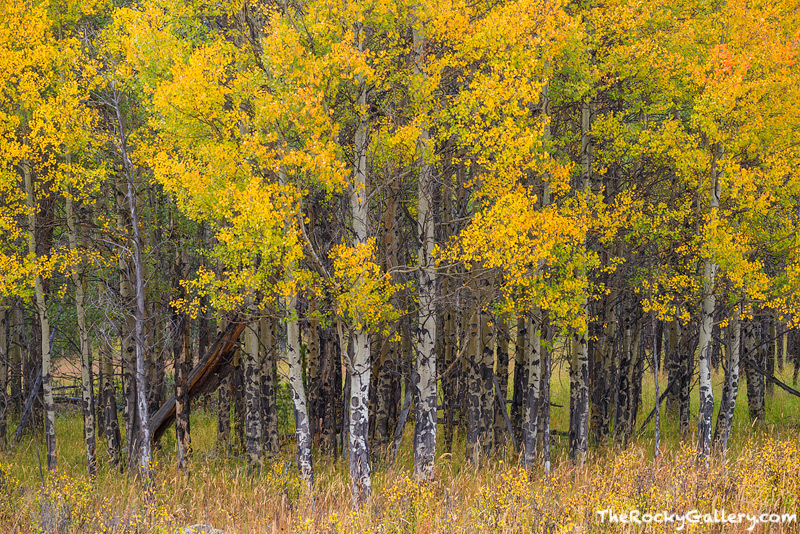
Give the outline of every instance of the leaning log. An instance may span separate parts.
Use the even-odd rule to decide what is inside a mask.
[[[232,321],[189,374],[187,382],[187,394],[190,401],[203,394],[213,392],[227,375],[231,372],[233,356],[238,348],[239,339],[246,326],[245,322]],[[171,395],[151,418],[150,423],[150,433],[152,437],[153,443],[157,443],[166,430],[174,422],[176,411],[175,395]]]

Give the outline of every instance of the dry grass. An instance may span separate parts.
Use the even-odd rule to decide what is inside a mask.
[[[652,460],[652,425],[625,450],[609,442],[591,452],[587,467],[574,467],[565,457],[564,444],[554,443],[554,469],[548,477],[540,469],[528,474],[518,467],[517,458],[508,450],[503,460],[492,459],[477,467],[463,462],[463,442],[437,459],[437,482],[420,485],[410,477],[410,432],[394,467],[378,466],[373,473],[374,494],[370,504],[356,513],[351,508],[346,468],[341,460],[315,455],[316,482],[310,492],[298,478],[292,461],[293,445],[286,443],[281,456],[270,459],[260,475],[250,476],[245,471],[243,457],[215,450],[215,420],[203,411],[193,414],[194,457],[189,472],[178,472],[174,465],[174,436],[167,434],[156,456],[153,502],[145,502],[139,482],[103,464],[94,485],[85,478],[80,416],[74,412],[60,413],[57,422],[60,471],[42,479],[36,452],[43,453],[42,440],[30,438],[9,454],[0,454],[0,532],[175,533],[190,525],[211,525],[228,533],[476,532],[674,532],[679,523],[641,526],[602,523],[596,511],[612,507],[618,514],[633,508],[650,513],[725,510],[729,513],[791,513],[800,512],[800,450],[796,428],[798,400],[779,392],[772,399],[767,426],[752,431],[746,418],[746,398],[743,390],[735,430],[735,447],[725,461],[716,457],[707,465],[697,461],[690,435],[684,444],[669,421],[664,427],[669,437],[658,460]],[[750,522],[736,525],[686,525],[685,532],[746,532]],[[800,524],[757,525],[753,532],[800,532]],[[554,379],[554,401],[563,404],[567,390]],[[565,410],[555,410],[554,427],[566,428]]]

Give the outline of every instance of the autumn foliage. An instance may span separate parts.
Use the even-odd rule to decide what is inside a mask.
[[[485,531],[537,531],[595,525],[596,483],[620,506],[669,507],[712,502],[789,506],[797,489],[786,481],[798,461],[792,440],[747,445],[733,461],[725,453],[750,437],[733,433],[746,405],[754,437],[762,430],[776,387],[795,397],[800,357],[800,238],[798,234],[800,102],[800,7],[792,0],[668,1],[454,0],[317,0],[274,2],[263,0],[5,0],[0,7],[0,447],[43,428],[47,469],[58,477],[57,404],[68,402],[81,406],[88,475],[106,464],[137,473],[152,512],[159,483],[150,424],[164,406],[175,406],[179,474],[192,471],[190,413],[199,406],[217,416],[216,450],[246,452],[247,475],[277,478],[295,502],[311,503],[319,458],[346,460],[354,515],[346,519],[313,511],[291,524],[301,530],[457,530],[464,521]],[[437,467],[461,440],[475,470],[511,451],[520,459],[470,482],[474,507],[442,486]],[[69,504],[84,524],[100,525],[102,505],[66,478],[61,491],[42,481],[41,497]],[[291,414],[291,440],[302,485],[269,460],[287,449],[277,421],[280,405]],[[196,386],[230,325],[247,325],[240,346]],[[407,427],[413,427],[413,478],[373,469],[395,463]],[[662,459],[662,415],[685,444]],[[632,442],[653,419],[653,464]],[[80,394],[62,396],[67,362],[77,362]],[[571,466],[551,466],[551,447],[562,434]],[[566,380],[569,397],[559,406],[550,396],[554,377]],[[613,443],[615,453],[593,465],[593,451]],[[773,475],[753,478],[775,456]],[[0,496],[11,486],[0,463]],[[432,503],[461,501],[453,513]],[[371,516],[370,498],[388,510]],[[96,440],[108,454],[96,459]]]

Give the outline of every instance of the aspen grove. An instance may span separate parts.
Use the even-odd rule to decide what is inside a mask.
[[[319,463],[334,462],[348,474],[349,507],[365,511],[374,498],[377,476],[410,446],[409,480],[425,491],[441,477],[440,461],[454,453],[475,470],[499,459],[512,463],[529,485],[552,474],[559,456],[576,469],[589,468],[607,449],[623,455],[649,427],[648,455],[658,457],[677,439],[709,470],[729,450],[767,431],[767,414],[779,391],[786,399],[789,442],[797,442],[800,353],[800,69],[800,4],[794,0],[499,0],[3,0],[0,11],[0,452],[13,464],[15,447],[42,439],[42,478],[60,476],[66,439],[75,440],[89,481],[103,468],[132,474],[150,503],[159,489],[160,457],[185,474],[198,469],[195,413],[213,418],[214,448],[235,457],[248,477],[265,479],[284,458],[305,493],[317,491]],[[72,403],[83,425],[80,436],[59,434],[59,410]],[[557,403],[552,391],[563,381],[569,395]]]

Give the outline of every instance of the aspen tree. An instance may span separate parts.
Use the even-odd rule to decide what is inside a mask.
[[[248,469],[252,472],[260,472],[263,454],[262,441],[262,431],[261,400],[260,391],[261,379],[260,375],[261,367],[258,330],[258,321],[253,321],[245,330],[244,354],[245,408],[245,415],[246,439],[245,448]]]
[[[87,468],[90,478],[95,478],[97,469],[95,435],[95,415],[94,398],[91,371],[91,347],[87,329],[84,290],[84,271],[78,258],[79,265],[73,270],[72,279],[75,289],[76,316],[79,330],[81,383],[83,422],[84,426],[84,438],[87,460]],[[71,190],[66,193],[66,207],[67,223],[69,231],[69,246],[73,254],[79,255],[78,243],[77,217],[74,207],[74,201]],[[67,167],[71,166],[71,156],[67,155]]]
[[[704,263],[702,312],[700,323],[699,354],[699,381],[700,403],[698,429],[698,453],[707,459],[711,453],[712,421],[714,406],[714,400],[711,380],[710,357],[711,356],[713,316],[716,300],[714,286],[717,266],[712,259],[707,259]],[[718,167],[722,154],[718,147],[713,147],[712,154],[709,212],[709,225],[715,224],[719,209],[720,195],[720,179],[718,175]]]
[[[42,277],[37,272],[34,276],[36,310],[38,314],[41,332],[41,371],[43,395],[46,449],[48,470],[53,471],[57,468],[55,425],[55,409],[54,405],[51,372],[50,320]],[[37,253],[37,232],[36,228],[38,208],[30,165],[26,160],[22,164],[22,168],[29,212],[28,219],[28,231],[29,253],[34,257]]]
[[[7,445],[7,427],[8,415],[11,406],[7,392],[8,387],[9,365],[9,355],[8,330],[9,319],[11,315],[10,298],[3,296],[0,300],[0,450],[4,450]]]
[[[263,441],[262,446],[263,450],[271,454],[277,453],[279,449],[278,442],[278,429],[276,397],[275,370],[277,344],[275,340],[275,320],[270,317],[265,317],[260,320],[259,329],[259,347],[261,352],[260,359],[261,364],[260,373],[260,391],[262,420],[261,424]]]
[[[721,449],[724,455],[727,450],[731,432],[733,417],[735,409],[739,386],[739,360],[741,348],[741,304],[735,304],[728,326],[727,343],[725,352],[727,363],[725,367],[725,380],[714,433],[714,441]]]
[[[432,205],[434,187],[433,168],[428,160],[431,151],[428,127],[423,124],[418,138],[419,167],[417,201],[417,209],[420,243],[418,252],[419,272],[418,276],[419,298],[418,322],[415,349],[417,360],[415,381],[417,405],[414,440],[414,470],[417,478],[432,480],[437,437],[437,389],[435,341],[437,337],[435,308],[436,290],[436,277],[434,267],[434,221]],[[426,38],[422,22],[418,21],[412,30],[413,38],[413,49],[414,75],[423,92],[426,79],[424,75]]]

